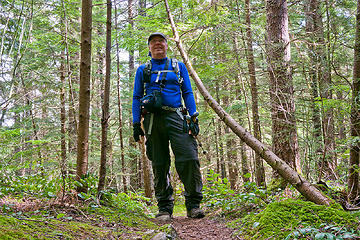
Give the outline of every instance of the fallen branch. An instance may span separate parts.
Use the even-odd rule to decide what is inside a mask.
[[[307,199],[317,204],[325,205],[329,205],[332,201],[320,191],[294,170],[284,161],[277,156],[262,143],[249,133],[232,118],[215,100],[206,89],[201,80],[192,66],[188,56],[183,47],[172,16],[169,6],[168,1],[164,0],[165,5],[174,36],[174,40],[191,77],[195,82],[201,94],[209,105],[217,114],[220,118],[236,135],[256,152],[289,183],[293,186]]]

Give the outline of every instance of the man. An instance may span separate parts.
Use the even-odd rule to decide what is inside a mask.
[[[133,116],[133,133],[135,141],[139,141],[144,134],[140,123],[142,113],[144,116],[144,127],[146,138],[146,152],[149,159],[151,160],[153,169],[155,194],[157,200],[159,212],[155,217],[160,220],[170,220],[172,216],[174,204],[173,193],[173,189],[170,183],[170,160],[169,141],[175,157],[175,167],[180,179],[184,185],[185,191],[185,203],[187,211],[187,216],[193,218],[201,218],[205,216],[204,212],[200,208],[200,203],[202,199],[202,182],[198,157],[197,144],[195,138],[199,131],[197,120],[197,116],[196,107],[188,72],[184,64],[180,62],[175,66],[176,60],[167,58],[167,39],[164,34],[156,32],[149,36],[148,41],[149,53],[151,57],[151,66],[144,64],[139,67],[136,72],[133,96],[132,110]],[[146,103],[153,102],[153,95],[160,96],[161,102],[160,108],[147,107]],[[183,115],[182,98],[191,118]]]

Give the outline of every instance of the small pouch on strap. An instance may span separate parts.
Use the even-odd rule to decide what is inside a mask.
[[[161,111],[162,109],[162,99],[161,92],[165,85],[166,76],[168,71],[167,70],[169,66],[169,60],[167,60],[165,66],[164,72],[163,73],[162,78],[160,82],[160,90],[154,90],[149,94],[140,99],[140,102],[141,106],[145,108],[148,112],[153,113],[157,113]],[[158,77],[160,76],[160,72],[162,71],[157,71],[158,73]]]

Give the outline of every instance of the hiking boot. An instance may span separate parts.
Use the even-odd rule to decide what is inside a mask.
[[[194,208],[189,211],[187,211],[187,217],[192,218],[201,218],[205,217],[205,215],[204,211],[199,208]]]
[[[170,221],[171,219],[171,214],[168,212],[164,211],[160,211],[155,217],[156,220],[163,221]]]

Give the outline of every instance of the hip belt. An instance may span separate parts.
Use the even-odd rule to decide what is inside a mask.
[[[186,115],[186,108],[182,107],[174,108],[167,106],[162,106],[162,110],[172,112],[176,112],[183,121],[184,121],[184,115]],[[149,128],[147,133],[150,135],[152,130],[153,123],[154,117],[154,113],[149,113],[151,114],[150,117]]]

